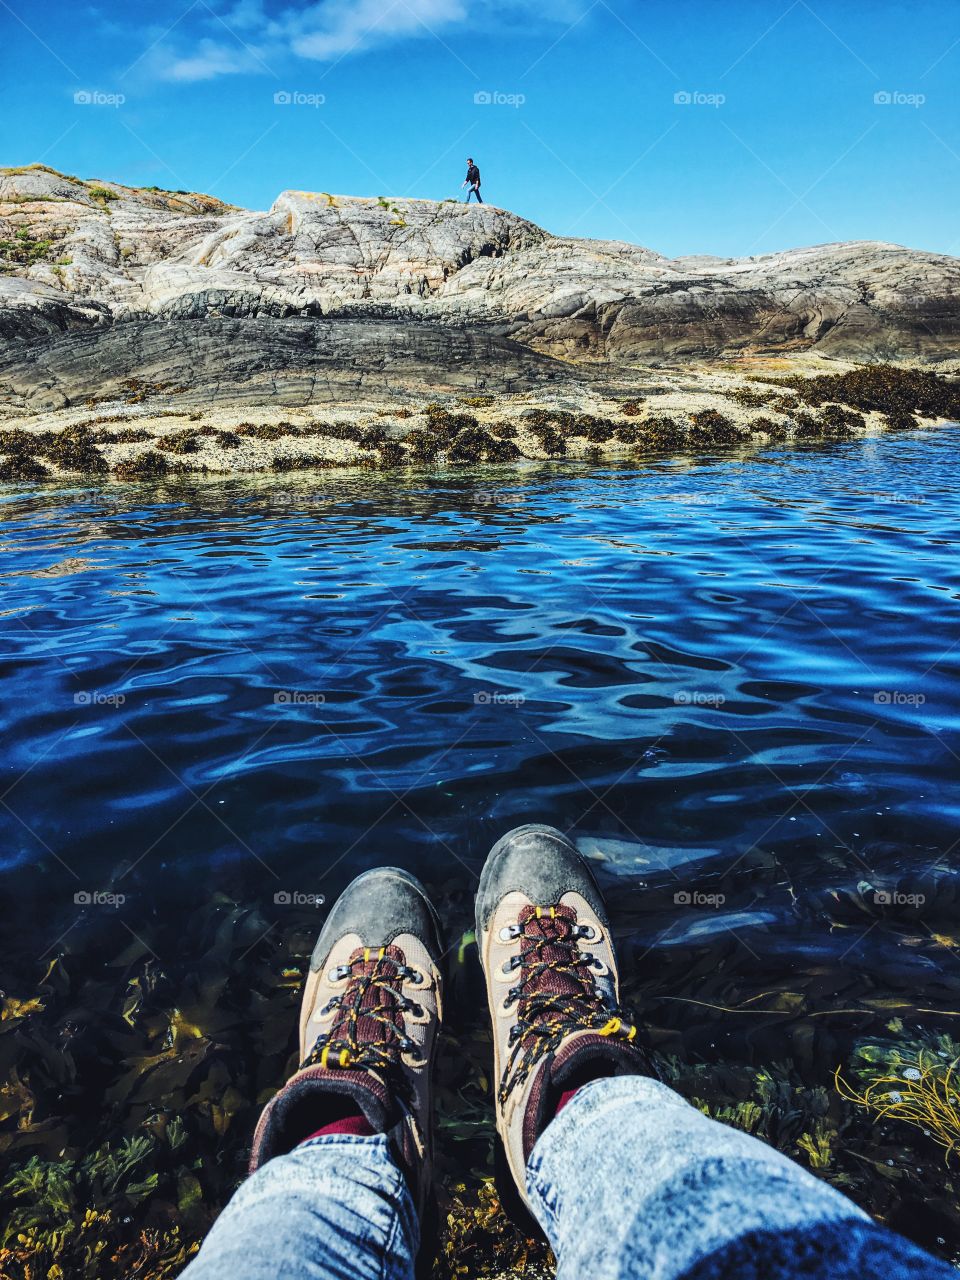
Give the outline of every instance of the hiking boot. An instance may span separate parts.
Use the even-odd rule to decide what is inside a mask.
[[[620,1008],[617,966],[602,896],[586,864],[570,840],[553,827],[526,824],[508,833],[494,845],[483,870],[477,896],[477,940],[486,982],[493,1032],[497,1127],[511,1176],[525,1204],[526,1164],[537,1138],[572,1092],[594,1078],[626,1074],[652,1074],[645,1057],[636,1047],[637,1030]],[[500,1185],[501,1199],[507,1209],[517,1208],[511,1188]]]
[[[438,917],[418,880],[397,868],[382,868],[366,872],[352,882],[335,903],[314,950],[304,990],[300,1019],[300,1067],[263,1111],[254,1136],[250,1172],[342,1117],[363,1118],[372,1132],[389,1136],[422,1218],[432,1161],[432,1064],[441,1012],[440,929]]]

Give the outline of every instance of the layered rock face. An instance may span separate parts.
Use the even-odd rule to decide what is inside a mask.
[[[246,212],[205,196],[83,181],[38,166],[0,172],[0,396],[6,403],[34,410],[107,395],[128,378],[179,384],[200,401],[332,403],[366,390],[398,396],[469,388],[514,391],[601,378],[628,386],[636,365],[808,351],[850,360],[948,361],[960,355],[960,259],[871,242],[827,245],[746,259],[669,258],[627,243],[557,237],[507,211],[485,205],[283,192],[268,212]]]

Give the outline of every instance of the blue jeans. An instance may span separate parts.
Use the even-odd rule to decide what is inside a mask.
[[[845,1197],[757,1139],[708,1119],[660,1082],[640,1077],[599,1080],[581,1089],[541,1135],[528,1161],[527,1186],[533,1210],[554,1250],[559,1280],[778,1280],[802,1275],[805,1280],[956,1280],[956,1271],[878,1225]],[[419,1232],[411,1197],[385,1137],[328,1136],[313,1139],[266,1164],[237,1190],[184,1275],[189,1280],[412,1280]]]

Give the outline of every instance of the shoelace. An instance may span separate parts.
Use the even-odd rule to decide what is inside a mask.
[[[510,1050],[497,1095],[502,1106],[513,1089],[523,1083],[538,1060],[555,1050],[571,1033],[590,1029],[604,1036],[619,1036],[632,1042],[637,1032],[620,1006],[611,1007],[599,992],[591,968],[593,957],[578,946],[586,934],[571,907],[557,906],[524,908],[512,935],[521,939],[521,951],[512,964],[521,971],[518,983],[505,996],[505,1006],[516,1001],[518,1020],[509,1033]]]
[[[401,1055],[416,1050],[416,1043],[405,1032],[402,1016],[408,1010],[420,1015],[420,1006],[410,1000],[393,984],[422,981],[422,975],[405,964],[402,952],[392,948],[360,948],[352,954],[349,962],[336,968],[337,980],[348,979],[344,992],[330,1000],[323,1010],[337,1009],[337,1014],[329,1031],[319,1037],[300,1067],[319,1065],[324,1068],[359,1069],[386,1071],[396,1066]]]

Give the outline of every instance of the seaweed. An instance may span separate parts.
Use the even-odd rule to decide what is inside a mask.
[[[659,416],[643,420],[641,425],[643,434],[639,444],[652,446],[658,448],[676,448],[685,442],[686,436],[681,426],[672,418],[668,416]]]
[[[14,428],[9,430],[0,430],[0,453],[32,455],[45,449],[54,438],[53,433],[48,431],[35,433],[27,431],[21,428]]]
[[[130,459],[119,461],[114,467],[114,474],[118,479],[133,480],[158,478],[167,474],[170,468],[169,461],[161,454],[151,449]]]
[[[888,429],[895,430],[909,430],[916,429],[919,425],[917,418],[914,414],[903,409],[894,409],[885,416],[883,425]]]
[[[574,414],[561,410],[550,410],[542,408],[538,408],[528,411],[524,416],[525,420],[529,423],[531,432],[536,436],[538,432],[553,431],[554,435],[558,433],[565,437],[575,434],[576,423],[577,419]]]
[[[404,438],[404,443],[408,446],[412,459],[417,462],[431,462],[436,459],[440,451],[440,443],[435,434],[422,428],[416,428],[408,433]]]
[[[777,393],[771,390],[763,391],[763,392],[741,387],[732,390],[726,393],[727,397],[743,407],[752,408],[760,408],[777,398]]]
[[[297,429],[288,423],[266,424],[260,424],[242,423],[234,429],[234,433],[239,437],[251,438],[263,441],[275,441],[282,438],[298,434]]]
[[[843,1098],[872,1112],[877,1119],[891,1120],[914,1127],[944,1150],[944,1160],[960,1150],[960,1081],[956,1072],[960,1059],[960,1045],[946,1036],[939,1036],[933,1042],[908,1044],[867,1042],[858,1046],[853,1066],[860,1086],[848,1084],[837,1067],[834,1077],[836,1088]]]
[[[362,429],[350,423],[339,422],[335,423],[315,423],[308,430],[308,434],[316,434],[332,439],[352,441],[356,443],[360,441],[364,433]]]
[[[300,455],[288,456],[279,455],[274,457],[271,462],[271,470],[278,473],[284,473],[294,471],[324,468],[332,465],[329,461],[317,455],[311,454],[304,454]]]
[[[519,448],[510,440],[496,439],[488,434],[484,454],[485,460],[491,462],[504,462],[514,460],[522,456]]]
[[[785,426],[767,417],[759,416],[748,423],[748,428],[751,433],[764,433],[770,440],[781,441],[787,438],[787,430]]]
[[[860,413],[832,403],[824,406],[821,411],[820,418],[821,425],[827,433],[845,436],[851,436],[856,429],[865,429],[866,425],[864,417]]]
[[[792,419],[794,427],[794,435],[795,439],[820,438],[822,434],[819,419],[814,415],[800,411],[794,413]]]
[[[592,415],[584,414],[577,417],[570,434],[585,439],[594,444],[601,444],[607,442],[613,437],[615,430],[615,424],[607,419],[596,418]]]
[[[638,416],[642,413],[643,401],[639,398],[635,398],[623,402],[620,406],[620,412],[624,415],[630,417]]]
[[[904,412],[928,418],[960,420],[960,382],[929,371],[900,368],[887,364],[861,366],[841,374],[827,374],[810,377],[796,376],[770,381],[776,385],[789,388],[807,405],[818,407],[828,402],[837,402],[865,412],[879,412],[889,414]]]
[[[185,428],[165,436],[159,437],[156,441],[156,448],[162,451],[180,455],[198,452],[200,442],[197,430]]]
[[[84,474],[105,474],[109,468],[106,460],[95,446],[93,434],[86,425],[80,424],[65,428],[50,439],[43,449],[43,453],[61,469],[80,472]]]
[[[429,429],[445,444],[450,444],[461,431],[479,428],[478,420],[472,415],[451,413],[438,405],[428,405],[424,411],[426,415]]]
[[[37,459],[22,452],[18,452],[0,460],[0,482],[29,481],[35,481],[49,478],[50,473]]]
[[[398,441],[386,440],[379,445],[378,454],[380,468],[389,468],[404,464],[406,460],[406,452]]]
[[[498,439],[511,440],[516,438],[518,434],[517,427],[512,423],[505,421],[502,421],[491,424],[488,428],[491,435]]]
[[[727,417],[715,409],[705,409],[690,414],[691,425],[687,437],[690,444],[725,444],[736,443],[743,440],[744,432]]]
[[[98,443],[114,444],[141,443],[152,440],[154,437],[148,432],[141,428],[128,427],[113,431],[109,430],[103,430],[97,433],[95,437]]]
[[[568,452],[565,437],[556,427],[538,420],[531,425],[530,431],[542,450],[551,457],[564,456]]]
[[[366,428],[360,436],[359,443],[362,448],[369,449],[373,449],[377,448],[387,440],[387,432],[382,426],[376,425],[371,427]]]
[[[631,445],[635,444],[642,438],[643,430],[640,424],[625,424],[616,428],[614,432],[614,438],[619,444]]]

